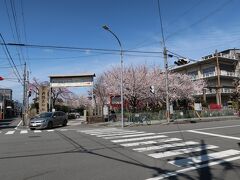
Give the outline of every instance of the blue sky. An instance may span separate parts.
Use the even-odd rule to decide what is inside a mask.
[[[20,35],[20,43],[48,45],[69,46],[95,48],[120,49],[115,38],[109,33],[101,29],[102,25],[107,24],[117,34],[121,41],[124,49],[131,49],[145,51],[162,51],[160,24],[157,5],[157,0],[100,0],[44,0],[38,1],[24,0],[0,0],[0,31],[4,37],[6,42],[18,42],[11,9],[11,1],[15,8],[17,29]],[[222,50],[232,48],[239,48],[240,34],[240,13],[239,9],[240,1],[236,0],[186,0],[182,1],[176,0],[160,0],[166,45],[168,49],[189,58],[195,59],[199,59],[203,56],[213,53],[215,49]],[[17,65],[23,64],[24,60],[19,61],[18,52],[22,51],[25,57],[29,57],[26,61],[31,72],[30,79],[34,77],[40,80],[48,80],[48,76],[54,74],[77,74],[87,72],[96,73],[97,77],[102,72],[120,63],[120,58],[118,54],[104,54],[91,51],[62,51],[50,49],[22,48],[9,47],[13,59]],[[127,65],[146,64],[150,66],[157,65],[162,67],[163,61],[161,54],[157,57],[136,54],[128,55],[124,55],[124,63]],[[15,99],[20,100],[22,96],[21,85],[13,79],[7,79],[4,81],[0,81],[0,87],[9,88],[13,88],[13,95]],[[0,75],[7,78],[14,78],[14,74],[10,68],[6,68],[9,64],[1,47],[0,50]],[[86,89],[76,88],[74,91],[86,94]],[[10,18],[9,22],[5,1],[7,5]],[[175,59],[169,59],[169,64],[173,64]],[[18,66],[19,71],[22,75],[22,66]],[[10,21],[12,25],[13,30],[11,30]],[[21,7],[22,2],[23,12]]]

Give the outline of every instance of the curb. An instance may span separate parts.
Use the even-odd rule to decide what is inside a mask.
[[[231,120],[240,120],[240,117],[236,116],[219,116],[221,117],[216,117],[200,118],[202,119],[197,118],[181,119],[171,120],[168,124],[167,120],[152,120],[152,121],[151,125],[141,124],[134,124],[134,123],[125,125],[124,127],[142,126],[161,125],[179,124],[199,123],[204,122],[218,121]],[[117,123],[109,122],[105,123],[101,123],[89,124],[87,125],[99,127],[103,127],[101,126],[109,127],[121,127],[121,122],[115,122]]]

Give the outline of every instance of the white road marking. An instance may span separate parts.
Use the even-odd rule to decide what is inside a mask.
[[[240,140],[240,137],[229,136],[218,134],[204,132],[192,130],[188,130],[188,132],[190,132],[200,134],[212,136],[224,138],[238,140]]]
[[[165,138],[167,139],[163,139],[151,141],[145,141],[130,143],[120,144],[121,146],[128,147],[136,146],[145,145],[153,144],[162,143],[170,142],[175,141],[179,141],[183,139],[175,138]]]
[[[49,130],[46,131],[48,132],[53,132],[55,130],[51,129]]]
[[[22,130],[21,129],[20,134],[25,134],[29,132],[26,130]]]
[[[191,129],[192,130],[208,130],[219,129],[230,128],[239,127],[240,125],[232,125],[230,126],[221,126],[211,127],[205,128]],[[169,131],[158,133],[156,134],[167,134],[178,133],[183,132],[187,132],[190,130],[180,130],[178,131]]]
[[[142,131],[140,132],[132,131],[130,132],[119,132],[111,134],[97,135],[97,137],[104,137],[117,136],[127,135],[134,134],[146,133]]]
[[[130,131],[124,130],[126,131],[116,130],[118,131],[115,130],[113,131],[109,131],[105,132],[107,131],[95,132],[87,133],[85,134],[96,135],[106,135],[110,134],[108,135],[119,133],[127,133],[132,132],[130,133],[136,132],[138,131],[128,130]]]
[[[90,132],[102,131],[106,131],[115,130],[119,130],[116,128],[102,128],[98,129],[93,129],[85,130],[81,130],[79,131],[85,133],[89,132],[92,133]]]
[[[8,131],[8,132],[4,134],[8,135],[13,134],[16,132],[14,131]]]
[[[34,133],[39,133],[43,131],[40,130],[34,130]]]
[[[18,123],[17,127],[14,128],[16,131],[17,129],[21,124],[22,122],[22,120]]]
[[[236,156],[238,157],[234,157],[220,160],[208,163],[207,163],[200,165],[196,165],[191,167],[178,170],[174,172],[170,172],[162,175],[160,176],[155,177],[147,179],[145,180],[159,180],[171,177],[172,176],[176,176],[178,174],[184,173],[190,171],[198,169],[212,166],[228,162],[236,160],[239,160],[240,158],[240,156]]]
[[[101,133],[92,133],[88,135],[91,135],[101,137],[108,136],[106,135],[112,136],[116,134],[120,134],[121,133],[123,135],[130,133],[134,133],[131,131],[132,132],[128,131],[130,132],[115,132]]]
[[[186,154],[194,152],[197,152],[205,150],[210,149],[218,148],[218,146],[210,145],[204,145],[200,147],[188,148],[179,149],[170,151],[166,151],[158,153],[156,153],[148,154],[148,156],[155,158],[163,158],[167,157],[174,156],[182,154]]]
[[[154,150],[158,150],[167,148],[171,148],[184,146],[195,145],[199,144],[198,142],[190,141],[186,141],[188,142],[178,143],[169,144],[165,144],[158,146],[153,146],[138,148],[132,149],[139,152],[141,152]]]
[[[230,156],[239,155],[240,153],[240,151],[232,149],[228,150],[213,153],[209,154],[205,154],[200,156],[184,158],[185,159],[181,159],[170,161],[169,162],[169,163],[175,165],[179,167],[188,166],[192,164],[200,163],[205,162],[210,160],[214,160],[217,159],[217,160]]]
[[[106,137],[103,139],[111,139],[124,138],[133,137],[146,136],[151,135],[155,135],[155,133],[140,133],[138,134],[128,135],[120,136],[115,137],[117,136],[113,137]]]
[[[168,136],[162,135],[158,135],[156,136],[150,136],[144,137],[134,138],[120,139],[116,140],[112,140],[112,142],[116,143],[129,142],[134,141],[138,141],[151,139],[164,138]]]

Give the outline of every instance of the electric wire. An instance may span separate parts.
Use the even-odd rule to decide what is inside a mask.
[[[15,4],[14,0],[10,0],[10,4],[13,18],[14,25],[16,33],[17,38],[17,42],[19,43],[21,42],[21,38],[20,33],[18,27],[19,27],[18,24],[17,19],[17,15],[16,11]],[[21,48],[19,47],[18,55],[19,57],[20,64],[22,64],[22,60],[20,56],[21,53],[22,58],[24,59],[23,53]],[[20,50],[20,54],[19,53]]]
[[[21,0],[20,4],[21,8],[21,14],[22,18],[23,26],[24,37],[25,43],[28,43],[26,29],[26,24],[25,20],[24,9],[23,0]],[[28,48],[26,48],[26,54],[27,58],[24,58],[27,60],[29,69],[30,71],[30,75],[31,73],[31,64],[29,58],[30,60],[29,55]]]
[[[160,22],[161,28],[162,42],[164,47],[165,47],[165,40],[163,28],[163,24],[161,12],[160,4],[160,0],[156,1],[158,2],[158,13]]]
[[[174,55],[172,56],[179,58],[187,59],[193,62],[197,62],[199,60],[196,60],[189,58],[185,56],[180,55],[176,53],[169,50],[166,50],[172,54],[170,55]]]
[[[164,37],[163,26],[161,12],[160,4],[160,0],[156,0],[158,1],[158,13],[161,27],[162,41],[164,48],[165,50],[166,48],[165,39]],[[189,147],[189,145],[187,144],[183,134],[182,128],[181,130],[179,126],[177,122],[177,126],[179,133],[180,131],[181,138],[182,138],[185,145],[185,147]],[[166,66],[165,64],[166,72],[165,70],[166,76],[166,81],[167,81],[168,75],[167,77],[168,71],[168,65],[166,60]],[[167,83],[168,82],[166,82],[165,86],[167,86],[166,94],[168,94],[165,96],[168,96],[169,86]],[[170,107],[167,107],[167,104],[166,106],[166,111],[167,109],[168,108]],[[166,53],[170,51],[166,50]],[[167,103],[167,99],[166,97],[166,101]],[[169,123],[168,121],[167,123]],[[167,117],[166,118],[167,120]]]
[[[12,66],[0,66],[0,69],[4,69],[7,68],[5,69],[12,68]],[[21,65],[16,65],[16,67],[23,66],[25,65],[23,64]]]
[[[17,46],[33,48],[40,48],[47,49],[45,48],[52,49],[60,50],[71,51],[80,51],[84,52],[88,51],[105,52],[109,52],[114,53],[119,52],[121,51],[116,49],[112,49],[94,48],[80,47],[66,46],[48,45],[31,44],[13,43],[0,43],[0,45],[13,46]],[[142,51],[132,50],[123,50],[124,53],[131,53],[148,54],[163,54],[163,52],[157,51]]]
[[[7,4],[8,4],[6,0],[4,0],[4,2],[6,9],[7,14],[9,23],[10,24],[10,28],[12,33],[13,39],[16,43],[18,38],[19,39],[17,27],[16,28],[16,24],[15,20],[13,24],[12,25],[11,18],[8,6]],[[17,55],[18,55],[18,59],[21,65],[22,62],[21,61],[20,53],[18,47],[16,47]],[[16,32],[16,36],[13,29],[13,25]],[[12,15],[14,18],[14,13],[12,10]],[[12,5],[13,4],[9,5],[12,6]],[[13,11],[13,6],[12,9]],[[14,25],[15,23],[15,27]]]
[[[178,22],[178,20],[182,18],[188,14],[188,13],[192,11],[197,7],[198,7],[198,5],[202,3],[204,0],[197,0],[199,1],[194,1],[194,4],[189,8],[188,8],[184,11],[178,15],[177,15],[175,19],[173,19],[169,22],[168,22],[168,26],[167,25],[166,27],[167,29],[169,25],[170,26],[171,26],[177,22]],[[181,1],[180,3],[182,3]]]
[[[179,29],[179,30],[169,34],[166,38],[167,41],[170,37],[176,36],[175,35],[180,33],[186,30],[199,24],[203,22],[209,18],[211,16],[215,14],[220,10],[223,8],[232,1],[234,0],[229,0],[219,5],[218,7],[211,11],[206,15],[196,21],[185,27],[181,29]]]
[[[4,52],[6,53],[6,57],[9,57],[8,61],[9,61],[10,66],[12,67],[13,71],[19,82],[23,85],[22,79],[20,74],[18,70],[14,61],[13,60],[9,50],[7,46],[6,45],[4,46],[5,48]],[[0,32],[0,36],[4,44],[5,44],[5,41],[1,33]]]

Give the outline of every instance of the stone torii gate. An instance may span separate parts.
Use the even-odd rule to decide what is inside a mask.
[[[85,74],[69,75],[53,75],[49,76],[50,80],[50,84],[49,99],[49,111],[52,111],[52,88],[67,87],[92,87],[92,101],[94,101],[93,94],[93,90],[95,73],[91,74],[90,72],[89,74]]]

